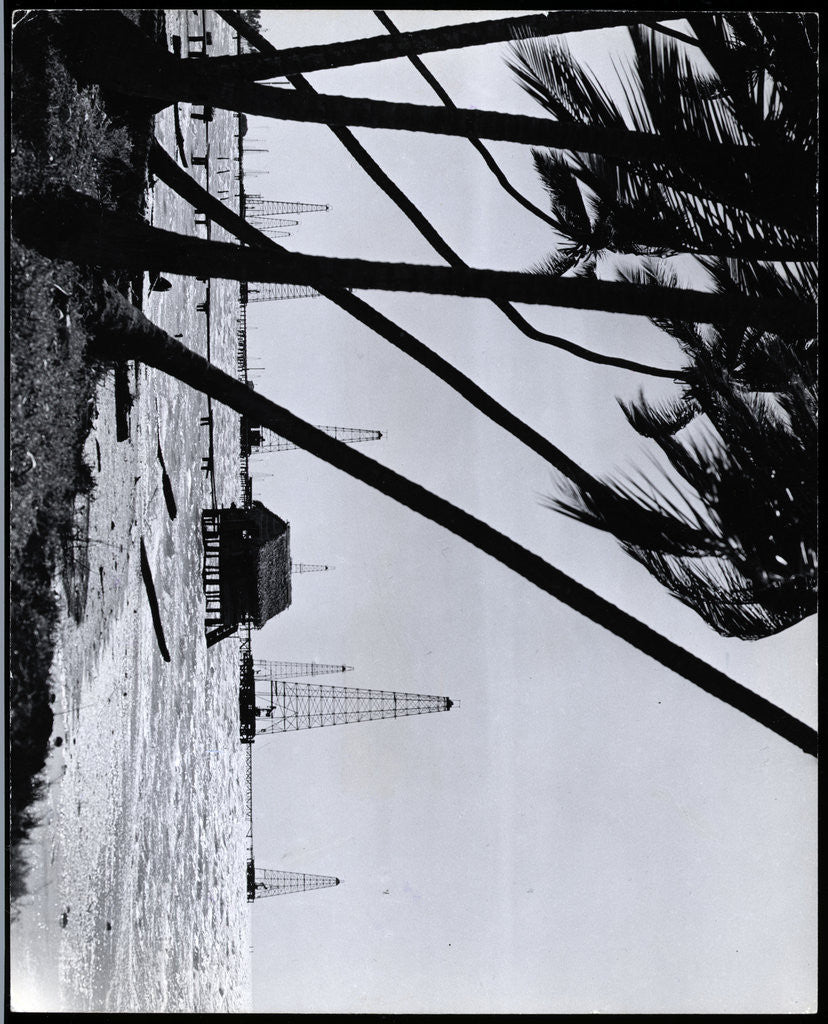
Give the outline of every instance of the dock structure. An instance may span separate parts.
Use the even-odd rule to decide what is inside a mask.
[[[248,379],[247,334],[247,303],[240,303],[239,309],[237,315],[236,327],[237,349],[237,374],[240,380],[246,383]]]
[[[266,508],[261,502],[253,500],[248,508],[237,507],[204,509],[202,513],[202,533],[204,545],[203,581],[206,601],[205,627],[208,647],[233,634],[241,623],[249,623],[258,629],[268,620],[288,607],[292,598],[291,584],[290,525]]]

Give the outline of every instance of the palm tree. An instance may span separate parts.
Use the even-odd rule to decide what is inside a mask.
[[[465,262],[448,244],[415,204],[389,177],[347,128],[340,126],[329,126],[331,131],[368,175],[399,208],[441,257],[452,266],[466,266]],[[681,380],[683,371],[654,367],[628,359],[600,354],[571,341],[539,330],[526,320],[511,304],[498,302],[498,307],[525,336],[568,352],[589,362],[617,367],[654,376]],[[244,38],[267,53],[277,53],[276,48],[257,31],[251,31],[249,26],[233,12],[219,12],[224,19]],[[471,141],[511,194],[548,223],[552,220],[536,208],[512,188],[481,141],[473,138]],[[300,93],[316,95],[316,91],[302,74],[287,75],[288,82]],[[440,87],[414,54],[409,57],[435,85],[441,98],[445,95]],[[444,102],[453,105],[446,95]]]
[[[622,407],[634,428],[657,443],[673,471],[659,487],[638,475],[609,481],[596,493],[567,481],[561,484],[562,496],[549,501],[551,507],[590,525],[608,531],[672,593],[723,635],[757,640],[783,630],[817,610],[817,394],[808,366],[799,362],[793,348],[780,346],[777,353],[776,378],[788,377],[783,389],[759,394],[745,389],[711,353],[708,359],[696,355],[697,378],[682,401],[653,406],[642,399]],[[661,530],[642,544],[631,527],[643,509],[662,518]],[[692,528],[695,541],[688,545],[682,539]],[[767,347],[765,365],[774,361]]]
[[[719,699],[724,701],[816,757],[817,737],[814,730],[661,635],[475,517],[307,423],[222,371],[154,325],[113,289],[106,287],[92,328],[97,352],[106,358],[135,359],[162,370],[269,429],[457,535],[537,586]]]
[[[525,209],[554,228],[555,223],[551,217],[532,202],[513,186],[488,149],[480,139],[472,138],[468,141],[479,152],[485,163],[503,189]],[[416,53],[407,53],[408,60],[436,94],[447,108],[457,109],[450,96]],[[398,37],[402,34],[385,11],[375,10],[374,15],[392,36]]]
[[[742,194],[746,189],[767,202],[782,189],[807,188],[816,164],[811,155],[783,142],[771,149],[726,142],[701,141],[688,132],[662,135],[616,127],[610,128],[481,110],[453,109],[324,95],[301,95],[267,86],[205,74],[201,63],[176,60],[161,48],[149,45],[144,36],[108,19],[103,24],[120,36],[120,46],[100,46],[90,35],[90,12],[62,12],[55,38],[76,74],[86,81],[93,81],[129,96],[160,102],[187,101],[254,115],[337,125],[353,125],[492,139],[596,153],[641,164],[655,163],[670,168],[674,176],[687,177],[725,193]],[[103,19],[109,12],[95,12],[94,18]]]
[[[567,240],[566,253],[575,263],[607,251],[666,255],[678,251],[758,259],[808,259],[816,256],[813,173],[785,190],[759,192],[745,187],[746,179],[725,167],[718,183],[713,175],[697,176],[692,167],[630,165],[601,153],[534,151],[535,165],[549,194],[557,231]],[[712,55],[718,75],[699,69],[686,47],[640,26],[629,29],[636,58],[621,83],[628,114],[572,56],[564,43],[529,40],[513,43],[510,66],[526,90],[557,120],[619,130],[630,122],[634,130],[664,134],[678,131],[695,136],[702,147],[711,143],[757,146],[770,153],[775,147],[796,145],[802,152],[812,154],[815,90],[815,53],[811,53],[803,78],[814,87],[807,103],[792,88],[784,89],[776,82],[752,86],[758,72],[736,49],[699,43],[696,49],[705,56]],[[703,39],[720,40],[724,19],[701,16],[692,20]],[[781,24],[798,23],[793,16],[781,16]]]
[[[245,268],[245,257],[259,255],[255,250],[229,247],[220,268],[213,262],[197,262],[192,254],[214,252],[219,243],[183,238],[103,213],[90,199],[76,196],[74,205],[66,199],[38,200],[28,209],[15,206],[14,229],[27,241],[54,255],[121,266],[140,267],[147,264],[178,272],[218,277],[217,270],[242,279],[264,279],[257,269]],[[312,277],[308,283],[436,374],[473,405],[546,460],[585,493],[600,496],[606,504],[618,504],[612,488],[591,476],[551,443],[497,403],[489,395],[426,346],[375,311],[346,289],[333,287],[329,280]],[[151,169],[187,199],[252,246],[265,247],[280,254],[285,252],[216,199],[210,196],[156,146],[152,152]],[[661,544],[680,543],[684,549],[697,549],[707,541],[702,530],[693,524],[666,523],[659,513],[645,507],[627,507],[624,511],[628,538],[646,547],[654,537],[662,537]],[[171,262],[172,243],[179,244],[178,262]],[[61,249],[54,248],[57,241],[64,240]],[[730,297],[725,297],[728,307],[733,306]]]
[[[98,201],[68,189],[63,194],[23,198],[14,203],[20,237],[45,253],[125,269],[139,270],[152,267],[165,272],[234,280],[305,284],[331,287],[418,292],[562,306],[654,317],[671,317],[712,322],[738,317],[746,323],[772,329],[790,325],[807,330],[815,326],[816,308],[810,301],[795,303],[772,296],[755,298],[735,292],[726,296],[692,289],[649,287],[623,282],[548,279],[530,272],[395,263],[316,256],[241,246],[182,235],[149,226],[144,221],[105,210]]]
[[[250,80],[261,80],[418,54],[489,44],[529,36],[541,36],[625,25],[641,20],[648,21],[669,18],[670,12],[660,14],[616,11],[558,11],[520,17],[490,20],[401,33],[391,36],[378,36],[331,44],[288,48],[279,51],[230,57],[207,58],[204,62],[204,70],[209,75],[219,72]],[[233,12],[218,11],[229,22],[229,16],[239,17]]]
[[[439,287],[466,294],[484,294],[473,289],[482,287],[481,278],[477,277],[476,282],[470,282],[470,277],[474,276],[475,271],[465,271],[465,277],[462,273],[452,281],[450,287],[443,268],[417,268],[405,286],[409,287],[413,281],[417,280],[419,282],[415,287],[423,287],[427,277],[430,282],[427,287]],[[653,509],[643,509],[644,515],[635,515],[630,507],[625,510],[625,515],[632,518],[637,524],[638,534],[640,541],[646,541],[645,532],[641,527],[643,523],[647,522],[648,518],[647,513],[649,513],[650,527],[661,537],[671,537],[675,542],[676,531],[681,532],[675,523],[670,523],[668,531],[660,522],[653,526],[652,520],[658,517],[653,515]],[[737,303],[729,301],[725,305],[728,317],[734,315],[738,316],[747,322],[752,322],[756,323],[755,313],[760,310],[760,303],[754,303],[754,310],[749,312],[743,301],[741,310]],[[572,301],[572,296],[578,294],[586,294],[584,289],[579,290],[577,286],[585,282],[549,282],[548,287],[554,290],[564,284],[564,291],[568,291],[569,297],[564,301]],[[381,269],[376,267],[370,267],[363,265],[358,267],[354,264],[349,265],[346,272],[345,263],[337,264],[341,271],[352,274],[358,271],[363,274],[368,273],[372,273],[376,274]],[[703,315],[713,320],[723,317],[725,314],[722,303],[710,305],[710,300],[716,297],[707,296],[707,310],[715,309],[713,314],[707,313]],[[694,527],[685,530],[686,536],[682,539],[681,543],[692,546],[699,547],[698,535],[701,531]],[[607,488],[603,485],[597,485],[591,481],[587,481],[586,490],[591,490],[593,494],[601,493],[601,497],[606,501],[612,501],[607,496]],[[569,476],[577,486],[582,486],[582,481],[578,479],[578,475],[583,473],[578,468],[569,466],[570,471]],[[671,313],[666,313],[663,308],[659,313],[662,317],[667,315],[678,316],[683,316],[687,318],[688,314],[686,305],[683,313],[674,306]],[[322,268],[319,266],[314,267],[307,263],[301,272],[304,273],[319,273]],[[360,280],[363,285],[367,282],[380,283],[382,277],[367,277],[363,276]],[[332,280],[330,276],[334,271],[334,264],[330,263],[324,268],[324,272],[328,277],[328,281]],[[264,279],[263,275],[256,273],[251,273],[249,269],[244,274],[245,277],[260,279]],[[686,178],[688,171],[679,172],[672,165],[667,169],[670,170],[674,177],[679,176],[683,173]],[[778,315],[773,323],[765,318],[764,325],[778,326],[782,320]],[[495,421],[504,422],[503,412],[499,409],[492,418],[501,417]],[[236,259],[238,255],[229,253],[224,253],[225,262],[229,262],[230,259]],[[627,540],[631,543],[634,541],[628,523],[627,528]],[[700,307],[691,310],[697,319],[701,319]],[[807,316],[800,319],[807,329],[807,321],[812,318],[812,313]],[[616,305],[611,308],[632,310],[634,306],[620,306]],[[698,179],[698,171],[699,165],[697,164],[691,169]],[[443,284],[436,283],[436,279],[443,273]],[[743,174],[742,168],[731,182],[731,184]],[[637,311],[655,313],[654,309],[645,310],[639,307]],[[497,283],[489,277],[487,285],[493,285]],[[538,449],[536,439],[531,439],[536,451]],[[510,284],[514,284],[518,283],[516,278],[510,278]],[[431,361],[431,354],[425,357],[424,366],[427,361]],[[700,296],[697,297],[699,303],[703,303],[706,301]],[[240,274],[238,268],[235,273],[231,272],[231,276],[236,276]],[[484,399],[478,406],[482,408],[486,404]],[[405,344],[410,346],[411,340],[406,338]],[[283,274],[287,271],[280,269],[278,273]],[[214,271],[202,270],[202,273],[209,273]],[[617,296],[621,294],[617,289],[614,294]],[[663,547],[667,540],[660,540]],[[520,295],[528,295],[528,292],[521,292]],[[753,150],[754,156],[760,151]],[[705,147],[703,144],[699,147],[703,150]],[[395,343],[401,343],[398,337]],[[713,173],[712,177],[715,178],[717,174]],[[652,146],[648,152],[652,153]],[[210,255],[219,255],[217,252]],[[671,299],[676,297],[675,292]],[[362,315],[365,316],[365,311],[362,311]],[[468,386],[464,381],[463,386]],[[551,464],[556,464],[553,459]],[[734,153],[733,148],[729,152]],[[563,294],[559,290],[557,294]],[[491,294],[491,292],[485,292],[485,294]],[[792,307],[789,307],[789,311],[792,311]],[[519,430],[524,429],[520,425]],[[654,137],[650,135],[651,141]],[[559,453],[556,457],[560,459]],[[602,289],[606,293],[607,289]],[[687,528],[687,523],[683,525]],[[203,251],[202,256],[206,255]],[[390,334],[395,333],[391,330]],[[353,284],[353,280],[349,282]],[[639,509],[639,513],[643,510]],[[617,131],[615,137],[617,137]]]
[[[813,331],[782,323],[773,331],[757,329],[736,316],[702,327],[695,319],[654,318],[655,323],[676,339],[691,361],[682,395],[654,406],[643,399],[622,407],[634,429],[660,446],[675,474],[658,487],[639,475],[606,481],[600,493],[566,482],[551,507],[609,532],[666,587],[721,633],[751,640],[777,632],[813,612],[816,598],[816,338]],[[813,206],[798,223],[782,197],[773,209],[751,210],[698,194],[701,190],[663,168],[655,178],[647,171],[583,154],[536,152],[534,156],[566,244],[541,269],[557,274],[569,264],[594,276],[597,261],[608,251],[647,255],[634,270],[620,271],[621,280],[672,287],[678,279],[666,261],[651,257],[691,251],[710,275],[717,294],[772,296],[795,303],[816,295],[816,268],[804,258],[815,253]],[[813,152],[814,54],[804,20],[791,17],[757,19],[747,16],[699,17],[690,20],[698,39],[682,38],[709,57],[716,76],[699,72],[672,40],[631,28],[636,64],[628,77],[627,100],[636,127],[659,130],[676,124],[700,136],[767,146],[781,139]],[[560,44],[515,43],[513,69],[536,98],[554,115],[616,126],[625,120],[622,111]],[[659,533],[643,545],[633,524],[642,509],[663,517]],[[708,534],[706,542],[686,545],[671,533],[674,526]],[[797,259],[797,263],[770,264],[772,258]]]

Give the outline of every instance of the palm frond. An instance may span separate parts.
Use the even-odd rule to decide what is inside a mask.
[[[577,179],[566,159],[553,151],[533,149],[532,154],[534,164],[542,185],[549,196],[553,215],[559,225],[559,230],[569,238],[581,240],[588,238],[591,228],[589,220]]]
[[[555,252],[548,255],[529,268],[530,272],[555,278],[559,278],[579,263],[588,253],[579,246],[563,246]]]
[[[531,38],[510,43],[511,58],[507,58],[507,65],[516,76],[521,86],[555,118],[562,121],[576,121],[597,126],[620,128],[626,127],[623,115],[607,92],[588,71],[575,62],[567,45],[560,42]]]
[[[722,102],[722,85],[715,76],[702,73],[695,69],[688,56],[686,47],[680,46],[672,39],[641,25],[630,26],[629,32],[635,53],[634,64],[637,83],[654,129],[658,132],[670,132],[678,129],[710,142],[743,143],[747,141],[727,104]]]
[[[624,549],[643,565],[672,594],[695,611],[715,630],[722,635],[747,640],[757,640],[776,634],[800,621],[816,610],[816,596],[812,587],[788,584],[773,588],[758,589],[723,559],[692,559],[667,555],[645,549],[628,546]]]
[[[705,515],[688,505],[675,502],[667,493],[633,478],[617,478],[600,482],[598,487],[588,489],[580,487],[561,477],[558,483],[558,494],[546,497],[543,502],[545,506],[583,523],[613,534],[622,543],[637,544],[673,554],[714,554],[723,551],[722,541],[715,528]]]
[[[691,361],[680,396],[650,404],[643,395],[620,405],[632,427],[651,442],[647,474],[637,470],[582,488],[563,481],[548,506],[612,535],[664,585],[723,635],[756,638],[778,632],[814,611],[816,590],[817,338],[794,331],[767,332],[731,318],[712,325],[656,317],[652,322],[672,336]],[[804,162],[791,165],[791,188],[779,190],[772,174],[733,159],[710,165],[690,159],[681,165],[558,152],[534,156],[568,244],[543,266],[544,272],[590,274],[604,251],[637,256],[635,266],[618,268],[619,279],[647,287],[679,288],[675,266],[662,257],[694,253],[716,293],[789,302],[814,301],[817,295],[816,230]],[[514,46],[511,66],[526,89],[557,119],[694,139],[702,142],[814,153],[816,133],[816,52],[814,21],[803,15],[731,12],[688,16],[709,70],[704,70],[682,41],[644,27],[632,27],[633,62],[616,69],[622,97],[617,101],[574,61],[566,46],[534,40]]]
[[[595,252],[591,252],[582,260],[573,267],[571,274],[572,278],[593,279],[597,279],[597,270],[598,254]]]
[[[673,435],[686,426],[702,411],[695,401],[682,398],[667,399],[657,404],[647,402],[640,390],[638,397],[628,403],[618,399],[618,403],[631,426],[641,436],[651,438]]]
[[[590,492],[567,483],[550,507],[582,522],[607,531],[649,567],[664,568],[663,557],[699,559],[713,556],[722,562],[718,572],[729,572],[731,589],[738,574],[740,592],[729,597],[732,604],[762,604],[765,612],[799,615],[803,607],[811,607],[817,562],[816,529],[817,488],[815,423],[806,438],[798,437],[761,397],[725,389],[713,418],[686,436],[678,437],[668,429],[652,432],[672,471],[652,460],[662,482],[640,475],[610,480]],[[712,623],[716,615],[700,601],[699,611]],[[672,581],[674,592],[682,590]]]

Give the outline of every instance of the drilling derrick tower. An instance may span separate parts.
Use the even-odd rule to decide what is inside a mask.
[[[318,297],[319,292],[308,285],[275,283],[271,282],[262,283],[242,282],[244,288],[245,302],[260,302],[293,299],[307,297]],[[265,231],[272,238],[274,234],[287,235],[288,231],[283,233],[277,232]]]
[[[246,194],[245,199],[245,209],[246,219],[252,223],[257,224],[259,218],[266,218],[291,214],[318,212],[327,212],[331,207],[327,204],[318,204],[298,202],[268,200],[257,194]]]
[[[240,686],[239,690],[240,738],[242,743],[252,744],[258,735],[295,731],[326,726],[447,711],[454,705],[448,697],[403,692],[366,689],[284,680],[274,676],[269,667],[281,664],[254,660],[248,642],[240,647]],[[307,663],[299,663],[307,676],[316,674]],[[323,666],[327,670],[342,671],[343,666]]]
[[[330,571],[332,567],[327,565],[321,564],[295,562],[291,561],[291,574],[300,574],[316,572]]]
[[[255,677],[269,680],[274,678],[289,679],[327,674],[334,674],[353,670],[352,666],[318,663],[279,661],[273,661],[254,659],[253,664]]]
[[[449,710],[453,704],[449,698],[438,696],[276,680],[271,680],[268,692],[255,692],[255,735],[265,735],[313,728],[430,713]]]
[[[255,220],[256,225],[260,230],[267,231],[271,229],[281,230],[286,228],[298,226],[300,222],[295,219],[291,219],[276,217],[257,217]]]
[[[248,430],[248,442],[251,453],[261,453],[291,450],[300,447],[280,436],[267,428],[250,426]],[[382,431],[373,429],[317,425],[317,428],[332,437],[345,443],[353,444],[382,439],[383,435]]]
[[[249,861],[247,875],[247,901],[252,902],[256,899],[290,893],[306,891],[339,885],[341,880],[337,877],[286,871],[255,868],[253,861]]]

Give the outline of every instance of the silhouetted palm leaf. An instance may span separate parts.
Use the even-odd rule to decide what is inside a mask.
[[[611,494],[567,484],[549,505],[570,516],[609,532],[671,592],[694,609],[717,631],[751,640],[783,629],[815,610],[817,578],[817,430],[815,389],[794,381],[776,396],[758,395],[734,386],[708,361],[706,386],[698,388],[691,399],[650,408],[643,399],[623,407],[632,425],[656,441],[676,476],[658,487],[645,477],[605,480]],[[651,538],[639,538],[630,526],[643,512],[660,520]],[[678,436],[687,409],[703,418],[692,436]],[[697,536],[681,551],[681,541],[688,528],[709,533],[705,543]]]
[[[618,401],[627,419],[639,435],[650,438],[673,435],[686,426],[697,415],[701,412],[701,408],[694,399],[681,397],[664,400],[656,404],[648,403],[641,390],[637,399],[630,402]]]
[[[558,163],[569,164],[573,174],[604,201],[604,209],[614,220],[609,247],[616,251],[681,251],[720,254],[743,254],[751,258],[790,259],[815,254],[815,221],[808,196],[769,185],[770,168],[749,171],[728,160],[700,168],[687,161],[681,166],[651,163],[643,166],[573,153],[555,156]],[[780,132],[773,127],[783,93],[777,89],[776,106],[766,111],[748,100],[747,80],[757,57],[743,53],[732,42],[725,46],[719,63],[727,79],[698,69],[684,47],[671,38],[639,25],[630,28],[635,56],[633,65],[620,73],[625,103],[625,111],[586,70],[575,62],[565,44],[535,39],[513,43],[509,66],[525,89],[556,119],[647,132],[685,134],[704,143],[751,144],[766,118],[768,122],[760,138],[766,143],[799,143],[797,132]],[[732,100],[733,89],[739,91],[739,103]],[[553,199],[552,215],[559,215]],[[807,176],[798,184],[808,186]]]
[[[778,587],[756,588],[730,565],[720,560],[691,559],[666,555],[644,549],[627,547],[627,551],[645,566],[660,583],[684,603],[695,608],[716,631],[723,635],[748,640],[760,639],[779,632],[813,613],[815,609],[815,589],[789,581]]]

